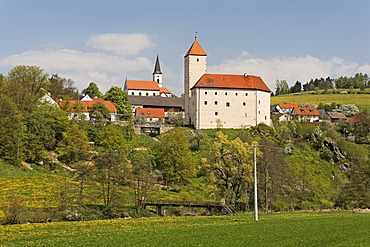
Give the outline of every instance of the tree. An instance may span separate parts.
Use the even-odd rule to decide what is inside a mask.
[[[104,99],[109,101],[113,103],[116,107],[118,115],[119,114],[124,114],[130,116],[132,115],[132,106],[130,102],[128,100],[128,96],[126,92],[125,92],[120,88],[116,86],[112,86],[104,95]]]
[[[296,82],[294,86],[290,88],[290,92],[293,93],[298,93],[302,91],[302,86],[301,82],[297,81]]]
[[[13,99],[19,110],[21,110],[23,114],[32,111],[36,105],[39,99],[44,93],[43,89],[47,89],[49,84],[48,75],[44,73],[42,69],[38,67],[34,66],[27,66],[21,65],[13,68],[8,74],[6,81],[5,91],[8,96]]]
[[[114,202],[117,197],[116,190],[117,186],[123,184],[128,175],[128,169],[126,156],[127,152],[127,143],[119,126],[111,124],[104,127],[98,135],[97,150],[99,151],[98,155],[93,159],[98,173],[98,178],[101,184],[102,192],[105,208],[104,213],[109,218],[113,216],[112,209]]]
[[[88,109],[89,111],[90,120],[92,120],[96,122],[110,121],[111,120],[111,116],[109,111],[105,105],[102,102],[98,102],[94,104]]]
[[[69,164],[74,164],[78,162],[87,160],[89,156],[89,151],[91,150],[86,133],[81,129],[79,127],[76,122],[72,122],[71,126],[67,131],[63,133],[63,137],[61,141],[60,141],[56,150],[60,153],[59,157],[61,159]]]
[[[25,138],[25,127],[23,121],[23,117],[21,113],[17,108],[16,104],[8,97],[0,92],[0,158],[1,158],[13,164],[20,164],[21,160],[23,159]]]
[[[130,154],[129,158],[132,166],[133,184],[135,199],[137,207],[137,212],[140,218],[142,215],[142,209],[143,211],[142,204],[143,200],[147,197],[147,193],[150,188],[154,178],[153,169],[154,167],[153,156],[149,150],[135,150]]]
[[[55,74],[51,76],[50,81],[49,91],[54,98],[56,98],[66,100],[75,99],[76,101],[79,97],[78,89],[74,86],[74,81],[70,79],[62,78],[57,74]]]
[[[195,175],[195,162],[191,153],[190,149],[190,145],[185,133],[182,130],[176,129],[167,133],[161,137],[159,142],[155,143],[153,148],[153,152],[156,165],[156,168],[160,171],[165,182],[185,182],[189,178]]]
[[[209,152],[209,156],[202,160],[204,167],[208,172],[210,181],[218,191],[219,195],[227,201],[232,204],[241,199],[242,197],[247,198],[246,193],[250,189],[253,178],[252,174],[253,154],[253,150],[248,148],[248,144],[243,142],[238,138],[229,141],[227,136],[221,132],[216,132],[214,142]]]
[[[47,162],[49,158],[46,151],[50,151],[55,150],[58,143],[63,137],[63,133],[67,128],[69,124],[67,114],[62,110],[56,107],[46,104],[40,104],[30,115],[29,114],[25,120],[27,128],[27,140],[26,144],[27,150],[27,154],[26,158],[33,162],[41,162],[39,161]]]
[[[272,141],[264,137],[260,142],[261,148],[261,153],[262,153],[257,162],[258,185],[259,197],[261,202],[260,205],[264,208],[267,213],[272,207],[276,210],[287,210],[286,203],[289,199],[289,193],[294,187],[292,183],[292,174],[290,168],[285,160],[283,150]]]
[[[276,84],[275,89],[276,87],[275,95],[279,95],[288,94],[289,92],[289,86],[287,82],[285,81],[287,80],[276,80]]]
[[[82,94],[87,95],[88,95],[92,98],[98,97],[96,98],[102,98],[102,94],[99,89],[99,88],[96,83],[92,82],[90,82],[90,83],[87,88],[86,88],[82,90]]]

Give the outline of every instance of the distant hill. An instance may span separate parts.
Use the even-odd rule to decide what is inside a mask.
[[[271,97],[271,105],[282,103],[291,103],[302,104],[307,103],[311,105],[313,104],[318,105],[321,103],[325,104],[326,103],[332,103],[334,102],[338,104],[354,104],[358,107],[361,112],[365,111],[370,112],[370,94],[360,94],[356,92],[346,94],[342,93],[336,94],[325,94],[318,92],[319,93],[313,92],[302,92],[300,93],[290,94],[275,96]]]

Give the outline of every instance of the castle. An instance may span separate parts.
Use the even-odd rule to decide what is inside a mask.
[[[270,125],[270,97],[271,91],[260,77],[244,74],[245,75],[222,74],[207,74],[207,55],[196,39],[184,57],[184,82],[185,104],[185,124],[192,126],[196,129],[229,128],[244,128],[262,123]]]
[[[184,58],[184,99],[174,97],[168,98],[172,95],[167,89],[162,86],[162,74],[159,63],[158,56],[157,57],[153,74],[153,81],[126,80],[124,90],[128,93],[130,102],[132,103],[134,112],[138,108],[165,108],[163,112],[167,113],[165,109],[170,109],[179,113],[185,111],[184,125],[192,126],[196,129],[229,128],[238,129],[257,125],[261,123],[271,125],[270,114],[270,97],[271,91],[260,77],[245,74],[241,75],[227,74],[211,74],[207,73],[207,55],[195,37],[194,41]],[[178,103],[179,99],[184,103]]]

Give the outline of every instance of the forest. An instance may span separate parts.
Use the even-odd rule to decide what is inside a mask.
[[[257,176],[260,208],[266,212],[277,211],[370,208],[370,162],[369,157],[370,127],[370,115],[361,112],[353,122],[346,121],[334,124],[327,122],[310,123],[293,121],[282,123],[273,121],[273,126],[261,125],[247,129],[233,130],[224,129],[212,130],[196,130],[179,126],[154,138],[146,135],[136,135],[133,130],[133,117],[121,124],[112,123],[101,105],[88,110],[96,116],[88,121],[70,119],[64,109],[39,101],[42,95],[49,92],[53,98],[76,99],[79,94],[72,81],[55,75],[50,76],[37,66],[16,66],[6,75],[0,75],[0,161],[22,172],[27,164],[54,176],[66,177],[70,185],[59,186],[58,193],[49,193],[57,205],[45,203],[41,208],[54,213],[53,220],[79,220],[89,218],[82,215],[92,208],[97,208],[95,218],[113,218],[122,216],[122,205],[131,205],[135,210],[128,214],[135,217],[149,214],[140,205],[139,198],[219,201],[223,199],[241,211],[253,209],[253,178],[254,146],[257,151]],[[130,114],[131,110],[126,93],[114,86],[103,95],[92,81],[82,93],[111,100],[122,114]],[[19,223],[20,205],[26,206],[27,196],[21,200],[5,191],[0,192],[1,206],[6,223]],[[2,166],[0,173],[5,174],[8,166]],[[29,210],[41,210],[30,207]]]

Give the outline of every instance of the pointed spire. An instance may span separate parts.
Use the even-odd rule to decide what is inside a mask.
[[[186,58],[189,55],[208,56],[207,55],[196,39],[195,39],[192,45],[188,51],[185,56]]]
[[[155,66],[154,70],[153,75],[156,74],[162,74],[159,61],[159,56],[157,55]]]

